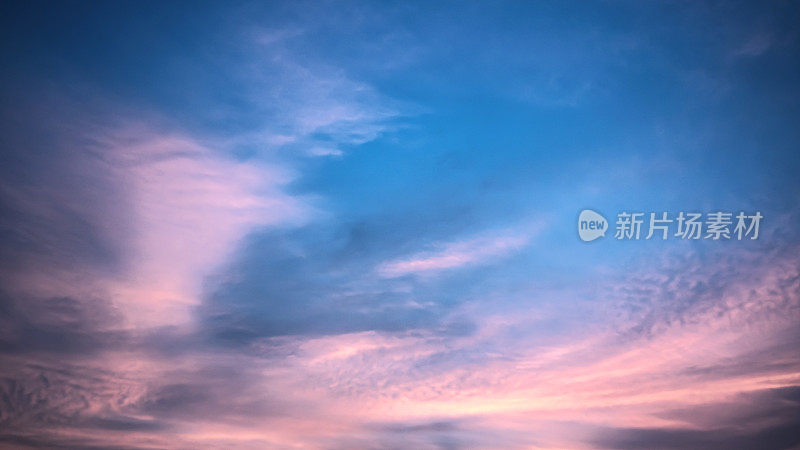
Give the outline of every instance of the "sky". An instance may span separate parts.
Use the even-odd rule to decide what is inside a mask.
[[[797,1],[754,2],[614,1],[583,2],[380,1],[266,2],[2,2],[0,17],[0,446],[9,448],[230,449],[634,449],[787,449],[800,447],[800,48],[800,5]],[[621,212],[707,213],[762,214],[758,239],[679,239],[615,238],[613,228]],[[579,239],[577,219],[586,208],[604,215],[610,230],[590,243]]]

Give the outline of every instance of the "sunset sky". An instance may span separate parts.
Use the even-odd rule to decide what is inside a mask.
[[[569,2],[410,1],[164,2],[18,1],[0,5],[0,447],[92,449],[547,449],[800,448],[800,2],[623,1]],[[611,233],[591,243],[579,240],[576,223],[581,209],[599,211],[613,225],[621,211],[763,214],[758,239],[617,239]]]

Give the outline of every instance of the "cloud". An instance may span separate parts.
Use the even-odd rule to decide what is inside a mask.
[[[308,219],[311,210],[304,201],[283,193],[282,188],[291,178],[285,170],[250,162],[239,162],[229,159],[194,141],[180,136],[151,134],[146,130],[122,130],[101,139],[98,146],[109,166],[128,187],[133,215],[134,234],[129,251],[130,265],[124,278],[112,281],[114,300],[124,303],[129,311],[138,310],[135,314],[156,322],[170,305],[191,306],[199,302],[203,277],[211,273],[232,251],[242,237],[257,227],[298,224]],[[174,325],[176,317],[171,315],[168,322]]]
[[[751,38],[733,53],[737,56],[746,57],[753,57],[760,56],[771,48],[774,44],[774,40],[772,36],[768,34],[757,34]]]
[[[388,335],[374,332],[289,340],[278,365],[288,373],[304,373],[294,380],[301,391],[322,385],[319,401],[334,410],[357,404],[359,413],[341,425],[352,431],[368,421],[397,424],[367,438],[363,442],[393,442],[398,430],[422,447],[434,448],[446,441],[456,448],[467,443],[493,442],[472,433],[479,429],[482,436],[505,436],[509,447],[536,445],[547,448],[566,448],[589,444],[626,447],[651,442],[731,444],[737,436],[745,442],[785,442],[795,407],[774,396],[792,395],[800,365],[795,350],[798,334],[793,331],[797,322],[796,257],[789,251],[764,258],[760,264],[725,265],[723,261],[747,258],[737,251],[720,258],[718,264],[697,265],[691,270],[649,272],[645,270],[629,276],[661,281],[645,294],[651,301],[640,314],[626,315],[625,304],[638,296],[639,288],[612,290],[619,301],[618,320],[604,329],[590,328],[584,335],[572,330],[547,343],[537,342],[536,334],[526,334],[500,327],[464,336],[447,336],[422,330]],[[724,290],[686,291],[695,300],[666,309],[665,298],[683,290],[672,291],[672,287],[719,280],[728,287]],[[749,276],[737,279],[737,270],[748,270]],[[607,423],[617,424],[617,431],[607,431]],[[647,333],[631,323],[647,324]],[[449,423],[446,427],[417,425]],[[453,426],[465,419],[469,426]],[[615,304],[606,298],[601,304]]]
[[[169,131],[141,120],[104,120],[73,104],[59,104],[51,109],[69,111],[70,115],[44,113],[20,127],[3,127],[9,138],[3,150],[8,160],[0,187],[2,211],[0,248],[13,259],[4,262],[0,280],[0,358],[3,368],[0,386],[2,441],[13,444],[69,448],[167,446],[170,422],[159,419],[169,387],[157,379],[166,371],[179,370],[165,355],[173,356],[197,348],[192,308],[200,302],[204,278],[232,254],[242,238],[255,229],[290,227],[306,222],[314,211],[306,200],[283,191],[293,174],[276,164],[237,160],[177,130]],[[202,397],[203,404],[210,405],[212,397]]]
[[[537,227],[484,233],[395,259],[397,242],[404,249],[417,242],[385,237],[376,223],[332,225],[328,222],[305,222],[306,202],[283,192],[290,177],[276,168],[225,158],[195,140],[146,130],[95,135],[90,148],[106,151],[82,156],[115,176],[103,181],[120,188],[127,206],[107,218],[127,225],[122,240],[110,239],[109,252],[89,251],[83,263],[74,266],[30,252],[31,261],[47,261],[49,272],[96,281],[93,287],[63,283],[60,297],[52,284],[25,284],[27,271],[10,278],[4,303],[3,353],[7,442],[57,446],[165,446],[175,442],[197,447],[289,446],[346,447],[412,442],[422,448],[505,445],[561,448],[596,443],[623,448],[657,439],[677,443],[729,443],[729,437],[783,439],[790,410],[774,407],[772,397],[758,394],[797,385],[797,340],[798,264],[792,248],[752,252],[735,249],[662,259],[648,255],[650,265],[591,286],[594,298],[576,299],[574,285],[560,292],[568,299],[562,308],[583,307],[580,328],[553,333],[544,343],[536,331],[554,319],[539,310],[521,320],[516,311],[497,308],[489,319],[469,308],[477,300],[440,277],[401,277],[495,264],[531,242]],[[75,240],[101,242],[116,229],[76,198],[74,211],[94,226],[75,229],[105,230]],[[34,210],[49,214],[49,203],[16,201],[20,235]],[[159,298],[168,301],[160,311],[168,322],[141,315],[132,306]],[[733,403],[766,419],[721,414]],[[521,297],[548,295],[534,283]],[[168,330],[151,329],[163,323],[197,325]],[[194,305],[184,317],[165,312]],[[738,420],[752,424],[747,430],[730,429]],[[111,271],[100,272],[104,260],[115,261]],[[125,298],[126,285],[140,294]],[[206,218],[214,227],[194,227]],[[197,256],[188,262],[179,258],[188,252]],[[374,267],[395,269],[377,275]],[[508,297],[502,287],[492,297]],[[614,318],[602,327],[597,318]]]
[[[219,272],[209,285],[214,287],[199,310],[204,329],[216,340],[230,344],[249,344],[261,338],[288,335],[329,335],[373,330],[398,331],[419,328],[448,328],[441,320],[449,307],[439,304],[421,307],[412,288],[391,283],[380,283],[369,269],[374,258],[371,254],[354,256],[347,251],[352,244],[349,238],[339,239],[344,232],[336,226],[333,231],[321,223],[284,232],[279,231],[253,234],[235,261]]]
[[[778,449],[793,448],[800,443],[800,436],[796,431],[800,423],[800,386],[789,386],[782,388],[760,390],[739,395],[726,402],[704,404],[666,412],[662,416],[676,418],[687,424],[668,427],[654,428],[605,428],[598,431],[593,443],[604,448],[622,449],[637,448],[670,449],[683,448],[736,449]]]
[[[382,94],[367,83],[355,80],[342,68],[324,63],[321,59],[299,58],[296,49],[309,45],[307,33],[295,27],[271,29],[258,29],[246,35],[241,47],[249,53],[245,63],[231,64],[233,76],[242,81],[243,98],[257,115],[264,118],[253,131],[241,134],[232,140],[235,144],[249,146],[260,145],[268,149],[314,157],[343,155],[347,149],[361,145],[403,128],[405,119],[422,111],[420,107],[393,99]]]
[[[402,275],[432,273],[447,269],[490,264],[524,247],[540,227],[536,225],[522,226],[518,229],[483,233],[465,240],[441,245],[439,251],[414,255],[411,259],[382,262],[405,239],[414,244],[415,230],[406,230],[407,236],[391,237],[385,236],[386,225],[397,226],[397,222],[388,223],[380,218],[370,218],[357,225],[340,225],[322,222],[294,229],[253,234],[236,259],[208,282],[213,289],[199,309],[203,326],[217,341],[250,345],[262,338],[291,335],[323,336],[371,331],[402,332],[410,330],[425,330],[448,335],[470,334],[473,329],[471,322],[452,314],[462,300],[457,293],[471,288],[468,284],[444,281],[440,284],[402,279]]]
[[[413,255],[407,258],[382,263],[377,270],[381,276],[390,278],[413,274],[427,274],[460,267],[481,265],[486,264],[519,250],[529,244],[533,230],[516,231],[509,231],[493,234],[488,233],[485,235],[461,241],[437,244],[438,249]]]
[[[4,288],[10,297],[104,299],[121,313],[121,326],[154,326],[189,321],[188,309],[199,302],[203,279],[231,253],[241,238],[257,227],[293,225],[309,219],[312,210],[306,201],[283,193],[283,186],[291,180],[291,174],[279,166],[237,161],[181,133],[156,131],[153,127],[136,123],[115,127],[95,125],[80,134],[59,136],[60,141],[47,150],[49,158],[41,160],[50,176],[33,175],[30,179],[17,182],[8,177],[2,186],[2,199],[6,209],[3,245],[16,256],[17,265],[4,272]],[[24,155],[26,146],[13,150]]]
[[[419,14],[423,22],[388,23],[418,8],[391,8],[385,15],[360,7],[328,10],[335,33],[295,26],[249,35],[243,48],[226,49],[227,40],[171,20],[164,34],[123,26],[131,40],[117,46],[81,47],[76,66],[97,55],[100,78],[132,67],[114,63],[130,58],[137,72],[106,87],[135,104],[149,100],[177,116],[157,119],[137,108],[103,107],[94,115],[75,105],[1,105],[0,224],[0,271],[0,439],[6,445],[57,448],[540,448],[796,445],[800,279],[795,234],[716,247],[682,247],[672,256],[655,246],[643,247],[641,259],[619,250],[594,273],[557,231],[548,252],[531,252],[539,225],[496,229],[503,214],[524,204],[540,210],[564,201],[558,190],[575,183],[558,169],[593,166],[585,180],[603,172],[609,192],[644,199],[664,180],[691,170],[671,156],[631,167],[659,166],[657,171],[620,170],[620,156],[587,154],[569,132],[595,120],[581,106],[601,107],[606,90],[622,86],[606,116],[639,125],[661,120],[669,101],[641,115],[642,80],[671,92],[670,61],[706,57],[693,51],[697,35],[683,36],[692,45],[657,54],[655,68],[639,59],[651,35],[606,37],[602,29],[582,34],[582,16],[530,21],[526,14],[502,14],[500,41],[458,34],[494,26],[495,10],[475,15]],[[391,136],[421,109],[395,100],[364,79],[371,74],[386,88],[431,101],[440,113],[401,151],[417,151],[395,180],[398,195],[407,194],[406,182],[433,168],[458,172],[443,184],[417,184],[422,194],[405,202],[354,182],[353,173],[383,174],[347,155],[357,147]],[[466,164],[445,165],[426,138],[442,130],[445,145],[475,144]],[[354,51],[361,30],[390,29],[390,38],[367,42],[368,55],[382,54],[378,65],[331,64],[365,55]],[[558,173],[535,181],[536,199],[519,202],[487,185],[510,176],[528,199],[531,175]],[[400,49],[416,37],[414,55],[436,61],[403,60],[413,68],[401,74],[384,44]],[[329,198],[331,209],[320,214],[300,191],[319,190],[334,197],[344,185],[349,197]],[[728,158],[689,190],[709,192],[734,163]],[[498,134],[522,125],[534,131],[501,139],[514,147],[492,155]],[[464,186],[480,192],[427,209],[431,201]],[[612,136],[630,136],[630,127],[610,130],[608,148],[635,148],[641,139],[619,144]],[[295,169],[324,166],[338,169],[305,177]],[[538,151],[553,142],[570,146],[567,152]],[[271,6],[265,15],[282,24],[281,7]],[[602,198],[595,179],[581,191]],[[186,52],[185,37],[208,54]],[[567,122],[552,108],[574,107]],[[375,195],[377,206],[363,207],[363,195]],[[700,149],[701,166],[715,155]],[[377,144],[372,161],[386,162]],[[95,17],[116,32],[118,22]],[[308,156],[331,158],[325,161],[297,161]],[[563,134],[547,134],[553,123]],[[208,23],[220,24],[215,9]],[[257,13],[244,22],[261,22]]]

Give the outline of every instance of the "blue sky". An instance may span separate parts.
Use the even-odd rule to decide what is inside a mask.
[[[0,297],[3,442],[23,447],[150,448],[681,448],[788,448],[796,444],[798,376],[798,198],[800,91],[800,9],[795,2],[607,2],[556,2],[123,2],[5,3],[0,14],[0,250]],[[589,207],[614,222],[619,212],[762,212],[759,240],[616,240],[580,241],[575,230],[578,213]]]

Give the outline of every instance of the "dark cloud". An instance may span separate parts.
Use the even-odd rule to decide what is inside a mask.
[[[163,438],[185,422],[200,422],[250,424],[255,420],[262,421],[270,417],[301,417],[306,409],[281,400],[265,390],[260,382],[260,372],[250,360],[219,356],[220,361],[213,361],[192,370],[168,370],[160,377],[135,377],[126,372],[103,369],[96,359],[91,365],[81,366],[62,357],[48,358],[26,354],[15,357],[3,356],[0,374],[0,442],[23,446],[51,448],[116,448],[117,443],[124,443],[133,448],[152,446],[159,448],[168,447],[168,438]],[[84,439],[64,437],[83,435]]]
[[[409,433],[432,432],[446,432],[455,430],[459,428],[458,421],[437,421],[418,424],[410,424],[396,423],[384,425],[383,430],[394,433]]]
[[[37,90],[39,105],[29,98],[23,99],[15,95],[0,103],[0,180],[0,250],[5,256],[0,264],[5,283],[11,275],[26,271],[53,271],[65,266],[78,270],[88,268],[104,273],[112,273],[119,268],[130,221],[125,209],[127,194],[105,162],[102,154],[87,136],[104,121],[85,104],[68,99],[50,89]]]
[[[126,346],[132,342],[129,334],[123,331],[105,331],[110,327],[119,323],[119,315],[105,301],[88,299],[80,300],[69,297],[46,298],[24,297],[11,299],[9,295],[0,295],[0,303],[3,311],[0,322],[4,324],[4,331],[0,335],[0,351],[9,354],[44,352],[75,355],[96,353],[101,350]]]
[[[206,364],[204,367],[189,371],[171,371],[164,380],[154,380],[146,387],[146,391],[130,409],[138,413],[168,421],[182,420],[219,421],[248,423],[255,418],[263,419],[278,415],[291,416],[297,412],[293,406],[283,401],[274,393],[264,390],[255,364],[246,357]],[[248,364],[254,368],[247,368]]]
[[[667,419],[683,421],[698,427],[707,429],[719,428],[749,430],[779,426],[800,420],[800,386],[789,386],[783,388],[779,388],[739,394],[729,402],[714,404],[700,405],[688,408],[682,408],[665,411],[657,416]]]
[[[114,433],[141,432],[154,432],[164,430],[166,426],[160,422],[136,417],[129,411],[125,412],[126,406],[133,401],[136,388],[135,383],[116,375],[112,372],[94,367],[82,367],[58,360],[48,362],[34,363],[32,357],[12,358],[7,356],[2,358],[3,368],[0,373],[0,441],[13,445],[42,448],[114,448]],[[58,431],[67,429],[92,434],[97,438],[71,438]],[[108,436],[100,438],[104,434]]]
[[[695,430],[689,429],[618,429],[607,432],[604,436],[593,443],[603,448],[618,449],[683,449],[687,448],[713,450],[732,449],[774,450],[795,448],[800,442],[800,420],[785,425],[767,428],[754,433],[743,433],[735,429]]]
[[[742,394],[734,401],[673,410],[663,413],[664,418],[681,420],[693,426],[684,428],[629,428],[607,429],[600,432],[593,444],[603,448],[624,449],[676,449],[680,448],[713,449],[791,449],[800,445],[800,385],[785,388],[766,390],[748,394]]]
[[[328,335],[371,330],[393,332],[421,329],[432,330],[446,334],[469,334],[473,328],[472,324],[463,320],[448,320],[448,314],[461,287],[449,283],[450,290],[443,289],[443,285],[418,283],[413,280],[382,280],[375,272],[375,268],[387,252],[385,243],[374,237],[368,240],[364,235],[363,229],[351,231],[329,230],[316,226],[310,226],[295,232],[274,232],[251,236],[236,262],[217,278],[220,282],[199,310],[205,329],[211,331],[214,339],[227,343],[248,343],[257,338],[290,335]]]
[[[107,443],[98,443],[93,439],[74,439],[66,438],[57,435],[47,436],[47,433],[41,433],[34,435],[27,435],[5,434],[0,431],[0,442],[4,443],[13,448],[32,448],[55,449],[84,450],[128,450],[142,448],[138,446],[127,446],[111,445]]]
[[[117,416],[112,416],[108,417],[95,417],[88,419],[84,422],[85,426],[102,430],[117,431],[159,431],[166,428],[164,424],[158,421],[137,419],[133,417]]]
[[[425,448],[448,450],[479,448],[520,448],[530,446],[534,443],[528,438],[522,438],[514,431],[497,429],[481,423],[481,416],[468,419],[437,419],[364,424],[364,431],[368,437],[355,436],[322,443],[325,447],[341,449],[350,448],[389,449]]]
[[[797,344],[800,340],[800,330],[792,327],[787,330],[781,330],[772,337],[770,342],[764,342],[761,348],[729,357],[713,364],[691,366],[683,370],[681,374],[693,378],[705,380],[714,380],[746,376],[759,376],[786,373],[795,373],[800,371],[800,349]]]
[[[144,399],[140,405],[142,410],[150,413],[162,415],[167,414],[187,414],[192,415],[192,412],[197,409],[205,409],[212,397],[211,393],[207,390],[209,386],[206,384],[193,384],[183,383],[181,384],[170,384],[158,387],[151,390]]]
[[[130,225],[125,189],[106,162],[100,146],[89,137],[106,120],[86,101],[76,100],[46,84],[41,84],[26,97],[6,85],[2,91],[3,100],[0,104],[0,248],[0,321],[0,351],[7,353],[37,352],[86,353],[118,345],[127,338],[121,333],[103,331],[119,324],[120,316],[94,286],[99,278],[120,273]]]

